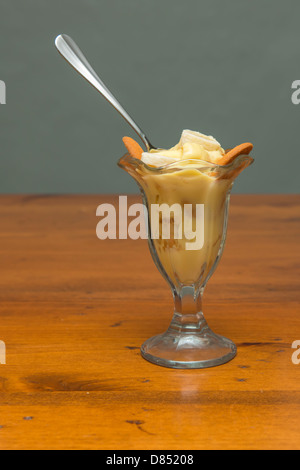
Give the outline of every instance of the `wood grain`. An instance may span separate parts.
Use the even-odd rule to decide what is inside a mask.
[[[231,363],[211,369],[186,371],[167,369],[148,363],[140,357],[139,347],[146,338],[165,330],[173,314],[170,289],[155,268],[145,241],[119,240],[99,241],[96,237],[96,209],[99,203],[117,201],[117,196],[0,196],[0,340],[6,341],[7,365],[0,365],[0,449],[175,449],[300,449],[300,367],[292,363],[292,342],[300,339],[299,294],[299,270],[300,196],[243,196],[232,196],[227,243],[222,261],[208,285],[204,299],[204,310],[209,324],[216,332],[229,337],[238,344],[238,356]]]

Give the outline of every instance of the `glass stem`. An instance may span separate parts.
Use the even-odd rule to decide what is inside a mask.
[[[173,294],[175,306],[173,318],[168,331],[170,332],[186,334],[200,334],[207,330],[208,326],[202,311],[202,299],[203,291],[195,291],[194,287],[190,286],[182,288],[180,292],[175,291]]]

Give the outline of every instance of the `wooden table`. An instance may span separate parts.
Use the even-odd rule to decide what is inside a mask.
[[[172,318],[172,302],[170,289],[155,268],[145,241],[117,240],[99,241],[96,236],[96,209],[99,203],[117,201],[117,197],[107,196],[4,196],[0,197],[0,339],[6,343],[7,352],[6,365],[0,365],[0,449],[149,449],[153,450],[218,449],[300,449],[300,366],[292,363],[292,342],[300,339],[299,294],[299,224],[300,196],[243,196],[232,196],[227,243],[221,264],[208,284],[204,299],[204,313],[213,330],[234,340],[238,346],[238,356],[226,365],[206,370],[173,370],[153,365],[140,357],[139,347],[145,339],[164,330]]]

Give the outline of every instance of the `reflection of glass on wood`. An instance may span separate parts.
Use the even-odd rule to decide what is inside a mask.
[[[0,364],[6,364],[6,346],[4,342],[2,341],[0,341]]]

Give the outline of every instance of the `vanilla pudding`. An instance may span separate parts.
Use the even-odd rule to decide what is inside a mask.
[[[153,243],[158,257],[163,268],[174,285],[197,285],[207,278],[215,262],[221,245],[225,217],[227,195],[231,186],[231,180],[222,180],[218,181],[196,169],[183,169],[168,174],[158,175],[144,175],[144,189],[149,208],[153,204],[167,204],[171,206],[176,203],[182,205],[182,218],[184,214],[184,204],[193,204],[193,228],[196,228],[195,211],[196,204],[204,204],[204,243],[200,250],[187,249],[187,244],[192,241],[185,238],[184,233],[182,239],[174,238],[174,220],[171,215],[171,236],[169,240],[161,237],[157,239],[151,239],[151,243]],[[187,223],[186,219],[182,221],[182,225]],[[167,222],[161,219],[161,223]],[[151,219],[151,210],[149,214]]]
[[[159,223],[160,227],[158,237],[149,236],[149,243],[154,260],[161,271],[166,274],[170,283],[178,290],[183,286],[203,287],[211,275],[222,252],[226,235],[227,212],[229,201],[229,196],[233,181],[239,172],[250,163],[251,159],[241,162],[245,156],[238,155],[236,159],[226,166],[222,166],[217,162],[223,162],[227,154],[216,139],[194,131],[183,130],[179,143],[170,149],[153,149],[146,153],[141,150],[134,166],[129,165],[125,168],[138,182],[144,194],[144,199],[148,209],[149,233],[151,233],[154,223],[151,211],[153,205],[165,205],[169,206],[168,220],[165,220],[165,213],[161,211]],[[190,226],[195,235],[193,240],[183,230],[178,238],[178,226]],[[201,228],[198,223],[197,210],[198,205],[203,205],[204,214]],[[162,236],[164,224],[170,222],[170,234],[168,238]],[[204,236],[202,244],[197,248],[197,232],[200,228]],[[193,208],[188,215],[184,210],[187,205]]]
[[[142,161],[149,166],[162,169],[162,171],[145,172],[141,171],[141,183],[146,196],[151,228],[151,204],[167,204],[171,206],[178,203],[182,208],[182,218],[184,218],[184,206],[188,204],[192,205],[192,224],[194,231],[196,227],[196,205],[204,204],[204,242],[200,249],[187,249],[187,245],[191,240],[185,238],[184,232],[182,238],[173,237],[176,230],[176,217],[171,215],[171,235],[169,239],[157,238],[150,241],[154,248],[160,263],[160,269],[164,270],[172,284],[176,286],[200,285],[207,280],[217,259],[223,239],[225,215],[227,207],[227,197],[233,182],[229,179],[218,179],[213,170],[216,163],[225,153],[221,146],[214,138],[190,131],[183,131],[180,141],[176,146],[169,150],[154,150],[142,153]],[[173,169],[168,172],[164,171],[162,167],[172,164]],[[187,220],[182,220],[182,225],[187,223]],[[167,222],[161,219],[161,224]]]

